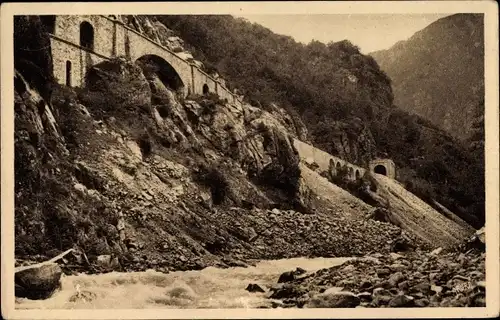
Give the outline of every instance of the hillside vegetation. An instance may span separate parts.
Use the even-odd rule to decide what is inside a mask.
[[[230,86],[245,94],[248,100],[264,109],[272,102],[278,102],[286,109],[299,113],[306,125],[311,139],[317,147],[355,163],[364,165],[376,156],[387,156],[394,160],[398,169],[398,179],[406,184],[407,188],[431,203],[434,198],[478,229],[484,222],[484,168],[481,148],[475,148],[476,152],[470,152],[469,145],[480,145],[484,139],[480,129],[471,141],[459,142],[429,121],[405,111],[408,107],[401,105],[395,106],[390,79],[380,68],[372,57],[361,54],[358,48],[347,40],[325,44],[315,41],[305,45],[296,42],[290,37],[275,34],[262,26],[228,16],[184,16],[176,15],[154,17],[183,37],[195,57],[203,62],[209,71],[216,70],[228,80]],[[480,121],[476,112],[474,121]]]
[[[456,14],[438,20],[417,33],[407,40],[399,42],[389,49],[375,52],[371,54],[376,60],[384,71],[391,77],[394,91],[395,103],[404,110],[422,116],[459,139],[466,139],[471,136],[476,107],[485,107],[481,104],[484,96],[484,23],[482,14]]]

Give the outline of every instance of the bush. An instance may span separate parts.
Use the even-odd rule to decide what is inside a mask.
[[[406,187],[406,189],[414,194],[423,200],[428,203],[432,203],[432,201],[436,198],[436,194],[433,187],[428,181],[418,178],[417,178],[412,181],[408,181],[405,183]]]

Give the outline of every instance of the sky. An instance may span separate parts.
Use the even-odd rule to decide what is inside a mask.
[[[314,39],[326,43],[339,41],[347,39],[359,47],[362,53],[366,54],[375,51],[389,48],[399,41],[408,39],[416,32],[424,28],[435,21],[451,14],[432,14],[342,14],[306,15],[302,14],[292,15],[277,15],[273,14],[263,15],[250,15],[238,16],[267,27],[275,33],[291,36],[297,41],[307,44]]]

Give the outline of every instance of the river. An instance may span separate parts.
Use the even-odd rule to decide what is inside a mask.
[[[23,298],[16,298],[16,308],[23,309],[111,309],[174,308],[255,308],[261,306],[270,306],[271,301],[266,298],[266,293],[251,293],[245,290],[249,283],[257,283],[268,292],[269,287],[276,283],[281,273],[300,267],[310,272],[344,263],[349,258],[293,258],[289,259],[261,261],[254,266],[245,268],[241,267],[222,269],[211,267],[195,271],[179,271],[166,274],[150,270],[143,272],[120,273],[116,272],[94,275],[81,274],[61,277],[61,289],[54,293],[48,300],[31,300]]]

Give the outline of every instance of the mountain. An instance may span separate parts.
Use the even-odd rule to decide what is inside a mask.
[[[380,66],[391,78],[394,95],[394,103],[402,109],[421,116],[460,139],[468,139],[472,133],[472,124],[476,107],[484,97],[484,23],[482,14],[455,14],[438,20],[415,34],[407,40],[399,42],[389,49],[371,53]]]
[[[47,32],[39,16],[16,16],[14,93],[15,135],[15,226],[16,296],[32,299],[53,295],[62,274],[142,271],[152,269],[155,284],[170,271],[249,266],[257,261],[298,257],[369,257],[344,270],[349,282],[338,279],[332,285],[355,289],[358,281],[363,290],[374,291],[373,303],[364,300],[362,306],[401,306],[402,293],[431,297],[428,283],[436,283],[456,295],[455,300],[438,294],[419,305],[484,306],[484,255],[467,247],[467,238],[475,232],[469,221],[482,218],[448,205],[481,204],[473,195],[481,186],[460,169],[480,157],[482,119],[476,111],[475,134],[471,141],[471,155],[450,137],[428,123],[393,106],[389,80],[372,60],[347,41],[326,45],[316,42],[305,48],[292,43],[275,58],[284,64],[274,65],[257,54],[262,48],[247,41],[244,52],[238,39],[229,37],[237,51],[224,53],[242,55],[225,61],[227,70],[219,60],[203,60],[204,66],[234,75],[228,81],[246,93],[244,101],[223,99],[215,92],[179,92],[170,65],[156,59],[134,60],[118,56],[88,65],[83,87],[72,87],[56,82],[50,70],[59,53],[52,54]],[[155,17],[114,17],[161,45],[189,58],[182,40]],[[382,149],[397,162],[400,182],[357,166],[344,162],[349,158],[361,164]],[[303,289],[294,288],[296,273],[285,272],[286,285],[268,289],[274,299],[303,296]],[[209,27],[213,49],[200,42],[199,46],[215,55],[219,38],[228,41],[219,33],[232,18],[221,24],[192,23],[200,28]],[[269,36],[267,45],[279,45],[279,36],[263,32],[260,26],[250,32],[246,23],[239,31],[239,41]],[[456,279],[448,279],[451,273],[469,279],[470,291],[455,294]],[[342,155],[342,160],[307,143],[309,128],[312,142]],[[198,33],[192,30],[190,40],[206,41],[203,29]],[[352,274],[352,268],[362,267],[368,261],[370,270]],[[409,164],[418,151],[428,157]],[[337,79],[322,87],[328,72]],[[378,287],[387,288],[387,296],[380,300]],[[308,68],[318,65],[314,72],[324,80],[318,81]],[[256,61],[265,64],[264,69],[253,70]],[[48,263],[22,266],[53,257]],[[67,296],[70,303],[85,298],[77,296]],[[435,271],[436,261],[448,268]],[[335,90],[327,90],[333,82],[340,86]],[[291,64],[289,52],[294,56],[296,69]],[[172,296],[178,296],[177,288],[169,291]],[[419,280],[399,284],[405,278]],[[47,277],[46,266],[55,272]],[[231,74],[239,66],[241,74]]]

